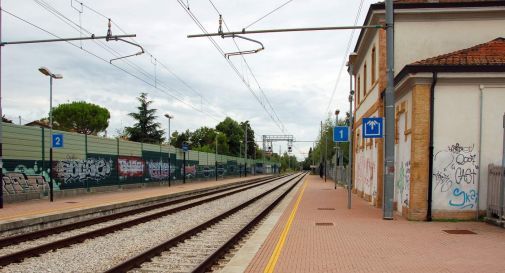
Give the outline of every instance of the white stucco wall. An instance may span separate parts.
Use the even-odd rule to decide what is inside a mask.
[[[482,150],[480,146],[480,84],[474,83],[462,84],[446,83],[442,80],[437,86],[435,93],[434,151],[433,166],[433,210],[448,211],[476,210],[479,199],[480,210],[484,210],[486,205],[487,183],[487,165],[491,163],[500,164],[502,154],[501,150],[502,146],[501,141],[503,133],[502,123],[503,113],[505,113],[505,86],[500,87],[483,89]]]
[[[402,207],[409,207],[410,176],[411,144],[411,134],[405,135],[406,130],[411,129],[412,123],[412,93],[411,91],[395,102],[395,108],[405,103],[405,112],[399,115],[397,125],[399,139],[397,144],[395,144],[395,153],[394,194],[394,199],[397,203],[397,212],[402,213]]]
[[[378,149],[374,143],[372,146],[366,147],[367,139],[363,139],[364,143],[364,147],[362,150],[360,149],[356,152],[355,167],[355,186],[358,191],[362,192],[367,195],[371,196],[372,200],[371,200],[373,204],[377,197],[377,186],[378,162],[377,158],[378,154]],[[371,116],[377,116],[378,112],[376,112]],[[361,131],[361,126],[358,130]]]
[[[478,44],[484,43],[505,35],[503,27],[505,24],[505,11],[501,17],[496,17],[496,14],[489,15],[489,18],[469,14],[460,16],[456,20],[453,16],[445,18],[432,18],[423,16],[414,20],[410,17],[395,16],[395,74],[398,74],[404,66],[414,62],[474,46]]]

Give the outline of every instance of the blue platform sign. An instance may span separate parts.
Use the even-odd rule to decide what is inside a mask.
[[[363,134],[363,138],[382,138],[383,136],[383,126],[384,128],[383,118],[363,118],[362,127]]]
[[[52,147],[55,148],[62,148],[64,147],[63,142],[64,144],[63,139],[64,139],[63,134],[53,134],[52,139]]]
[[[183,143],[182,146],[182,150],[185,152],[187,152],[189,148],[187,144],[185,143]]]
[[[336,142],[348,142],[349,140],[349,127],[347,126],[337,126],[333,128],[333,141]]]

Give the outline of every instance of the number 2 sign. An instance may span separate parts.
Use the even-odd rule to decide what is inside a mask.
[[[63,134],[53,134],[52,141],[52,147],[55,148],[63,148]]]

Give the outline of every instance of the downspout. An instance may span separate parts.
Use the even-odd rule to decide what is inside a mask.
[[[483,121],[483,94],[485,86],[483,85],[479,85],[480,95],[480,116],[479,120],[480,126],[479,131],[480,129],[479,136],[479,169],[477,185],[477,192],[476,213],[476,219],[474,220],[478,221],[479,219],[480,207],[480,199],[481,175],[481,171],[482,147],[482,143]]]
[[[434,103],[435,87],[438,79],[437,76],[437,72],[433,72],[433,77],[432,84],[430,90],[430,127],[429,150],[429,175],[428,194],[427,221],[432,221],[432,204],[433,192],[432,194],[433,188],[433,167],[434,145]]]

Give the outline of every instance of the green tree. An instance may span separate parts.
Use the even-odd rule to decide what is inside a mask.
[[[81,101],[61,104],[53,109],[53,124],[55,129],[78,132],[78,133],[90,135],[95,135],[106,130],[109,124],[110,114],[107,109],[94,104]]]
[[[155,122],[156,118],[157,118],[155,114],[158,109],[149,109],[153,101],[148,100],[147,93],[141,93],[139,97],[137,98],[141,105],[137,107],[138,112],[134,113],[129,113],[129,115],[137,121],[132,127],[126,127],[125,130],[129,138],[129,140],[134,141],[148,143],[162,143],[164,140],[164,130],[160,129],[161,123]]]
[[[229,149],[229,154],[235,156],[239,156],[240,152],[240,145],[241,147],[240,141],[243,140],[244,132],[238,122],[226,116],[226,118],[216,126],[216,129],[226,135]]]
[[[186,132],[179,133],[178,131],[174,131],[172,134],[171,139],[171,145],[178,148],[182,148],[183,141],[184,142],[188,141],[191,139],[192,133],[188,130],[184,131]]]
[[[249,121],[245,121],[240,123],[240,126],[243,131],[243,135],[245,135],[246,127],[247,129],[247,141],[248,143],[247,148],[247,152],[248,158],[254,158],[257,145],[255,141],[255,133],[253,129],[251,127]],[[244,137],[242,137],[242,140],[245,141]]]

